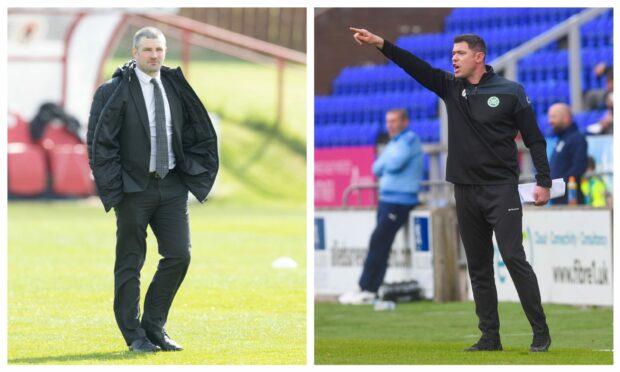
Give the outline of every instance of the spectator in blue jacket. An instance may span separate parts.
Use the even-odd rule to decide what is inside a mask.
[[[580,185],[582,175],[585,173],[587,165],[587,142],[583,134],[581,134],[573,121],[570,107],[564,103],[556,103],[551,106],[548,111],[548,120],[554,132],[557,136],[557,142],[550,158],[550,169],[552,178],[563,178],[566,183],[570,176],[574,176],[578,185]],[[551,204],[567,204],[567,192],[564,197],[553,199]],[[577,187],[577,196],[578,204],[583,204],[583,195],[580,189]]]
[[[373,164],[373,172],[379,179],[379,203],[377,211],[377,224],[371,236],[368,253],[364,263],[364,267],[359,283],[359,290],[346,293],[339,297],[339,301],[344,304],[368,304],[374,302],[379,288],[383,282],[386,272],[392,244],[398,231],[408,219],[409,211],[418,204],[418,193],[423,174],[423,156],[420,139],[415,133],[408,128],[409,119],[405,109],[394,109],[386,112],[386,126],[390,140]]]

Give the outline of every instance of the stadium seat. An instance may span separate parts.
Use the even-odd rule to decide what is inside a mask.
[[[55,121],[48,124],[42,136],[38,141],[46,150],[50,150],[58,145],[70,144],[71,145],[82,144],[81,140],[75,136],[64,127],[60,122]]]
[[[19,115],[15,113],[9,111],[7,119],[8,134],[7,143],[32,143],[29,126],[27,122]]]
[[[334,96],[316,97],[315,106],[316,146],[363,145],[369,138],[385,132],[383,124],[385,113],[390,108],[401,107],[406,109],[416,130],[424,142],[439,142],[438,98],[423,87],[392,62],[388,62],[382,65],[345,67],[334,81]],[[451,72],[450,46],[455,35],[465,33],[478,33],[486,40],[488,51],[487,60],[491,61],[500,55],[543,33],[572,16],[584,10],[584,8],[456,8],[445,19],[445,32],[401,36],[395,42],[400,47],[413,52],[434,66]],[[569,66],[569,53],[559,42],[552,42],[521,60],[518,65],[518,79],[524,86],[539,120],[541,131],[546,135],[553,134],[545,116],[549,106],[557,102],[570,103]],[[584,92],[591,89],[605,89],[604,78],[596,78],[591,71],[598,62],[613,63],[613,49],[612,40],[613,12],[610,10],[582,26],[582,88]],[[595,112],[579,115],[579,126],[581,131],[585,122],[591,123],[599,119],[591,120]],[[325,125],[329,126],[323,131],[317,129]],[[359,133],[373,131],[363,136]]]
[[[9,195],[18,196],[34,196],[39,195],[45,192],[47,188],[47,177],[48,177],[45,158],[45,152],[40,146],[24,143],[11,143],[7,145],[8,151],[8,157],[7,161],[8,169],[8,191]]]
[[[94,184],[91,178],[91,173],[88,162],[88,158],[86,145],[80,144],[75,145],[58,145],[53,147],[49,152],[49,157],[52,185],[52,190],[55,194],[63,196],[88,196],[94,194]]]

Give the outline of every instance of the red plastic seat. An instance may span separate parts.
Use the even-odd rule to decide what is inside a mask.
[[[8,143],[32,143],[29,124],[19,115],[10,111],[9,110],[7,119],[8,135]]]
[[[8,143],[8,193],[17,196],[33,196],[38,195],[46,191],[47,187],[47,170],[44,150],[38,146],[24,143]]]
[[[47,126],[42,136],[38,142],[48,151],[59,145],[74,145],[81,144],[81,141],[77,138],[70,132],[58,121],[51,121]]]
[[[65,196],[88,196],[94,194],[94,183],[91,177],[91,171],[88,163],[87,146],[80,144],[75,145],[57,145],[48,151],[50,169],[52,181],[52,190],[55,194]]]

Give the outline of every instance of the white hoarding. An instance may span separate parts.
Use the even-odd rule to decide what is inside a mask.
[[[411,279],[417,280],[423,291],[423,297],[429,299],[433,298],[434,289],[433,266],[433,241],[431,211],[426,210],[414,211],[409,216],[410,247],[413,247],[412,252],[412,262]]]
[[[547,303],[612,306],[612,262],[611,211],[606,209],[596,210],[565,210],[550,209],[537,210],[525,209],[523,219],[523,244],[527,258],[534,269],[538,279],[542,301]],[[495,277],[499,300],[519,301],[518,296],[495,242]]]
[[[523,244],[527,258],[537,274],[543,303],[612,306],[612,256],[611,211],[606,209],[583,209],[525,208],[523,219]],[[337,295],[356,288],[367,251],[370,236],[375,226],[375,211],[316,211],[315,219],[315,293],[319,295]],[[426,298],[431,298],[433,293],[432,240],[432,220],[430,211],[413,210],[406,227],[400,230],[395,240],[385,281],[392,282],[415,279],[419,282]],[[499,300],[504,301],[518,301],[518,296],[495,243],[494,271]]]
[[[358,282],[362,271],[363,263],[367,253],[370,237],[375,227],[376,213],[372,211],[316,211],[315,219],[315,293],[319,295],[337,295],[358,288]],[[411,252],[406,241],[404,229],[400,229],[393,244],[388,269],[385,279],[386,283],[411,279]]]

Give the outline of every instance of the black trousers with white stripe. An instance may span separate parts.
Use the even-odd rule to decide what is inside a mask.
[[[494,276],[494,248],[492,238],[494,232],[501,256],[516,288],[524,311],[531,325],[534,334],[546,334],[548,330],[536,276],[531,266],[527,261],[522,243],[522,210],[517,185],[465,185],[455,184],[455,193],[457,217],[465,250],[479,325],[483,339],[499,339],[499,329],[498,302]]]

